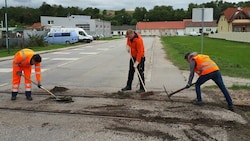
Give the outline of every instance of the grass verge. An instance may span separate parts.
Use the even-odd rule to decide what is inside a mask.
[[[203,53],[208,55],[217,63],[220,68],[222,75],[228,75],[226,76],[245,78],[250,78],[250,60],[248,56],[249,56],[250,52],[250,47],[248,43],[244,43],[228,41],[225,40],[213,39],[204,36]],[[171,37],[160,37],[167,53],[167,57],[178,67],[182,70],[189,70],[189,66],[185,60],[184,59],[184,55],[188,52],[196,52],[200,53],[201,49],[201,37],[197,36],[196,37],[192,36],[175,36]]]

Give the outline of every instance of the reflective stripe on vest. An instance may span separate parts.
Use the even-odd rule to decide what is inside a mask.
[[[22,55],[22,59],[21,64],[23,64],[26,60],[26,55],[23,49],[21,52],[22,53],[21,57]]]
[[[196,61],[196,65],[195,72],[199,75],[205,75],[209,73],[213,72],[220,69],[218,67],[216,64],[213,60],[211,60],[209,56],[200,54],[195,56],[192,58]]]

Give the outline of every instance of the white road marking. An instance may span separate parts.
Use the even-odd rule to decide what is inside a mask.
[[[0,88],[1,87],[8,85],[8,83],[2,83],[4,84],[0,84]]]
[[[45,72],[46,71],[50,69],[48,69],[43,68],[42,67],[41,72]],[[35,73],[35,71],[36,70],[32,69],[32,73]]]
[[[0,72],[12,72],[12,68],[0,68]]]
[[[95,55],[100,53],[98,52],[81,52],[78,54],[89,55]]]
[[[86,50],[83,48],[78,48],[74,49],[71,49],[76,51],[81,50]]]
[[[5,73],[12,72],[12,68],[1,68],[0,71],[1,73]],[[41,72],[47,71],[49,69],[45,69],[43,68],[42,67]],[[36,72],[35,71],[33,67],[32,69],[32,73]]]
[[[99,48],[96,50],[106,51],[110,49],[107,48]]]
[[[46,58],[42,57],[42,61],[47,60],[49,60],[49,58]]]
[[[54,52],[51,54],[71,54],[71,52]]]
[[[94,46],[86,46],[83,48],[92,48]]]
[[[80,59],[78,58],[52,58],[54,59],[50,59],[52,60],[65,61],[74,61]]]
[[[68,64],[72,62],[73,61],[71,61],[57,65],[57,67],[60,67]]]

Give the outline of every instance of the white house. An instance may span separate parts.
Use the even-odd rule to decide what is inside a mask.
[[[191,35],[189,34],[193,32],[200,33],[201,33],[202,29],[202,22],[192,22],[192,20],[190,19],[186,19],[182,20],[185,22],[185,34],[187,35]],[[218,28],[217,26],[217,22],[215,21],[211,21],[213,22],[203,22],[203,33],[209,34],[212,33],[216,33]]]
[[[76,27],[83,28],[88,34],[93,35],[97,35],[107,37],[111,37],[111,22],[98,19],[91,19],[91,17],[90,16],[80,15],[70,15],[72,16],[64,17],[60,17],[44,16],[40,16],[41,25],[45,26],[46,29],[48,29],[53,26],[56,27],[56,26],[61,27]]]

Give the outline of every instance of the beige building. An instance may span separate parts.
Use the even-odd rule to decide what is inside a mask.
[[[250,7],[245,7],[247,8],[228,8],[222,12],[222,13],[218,21],[218,33],[223,32],[250,32]]]

